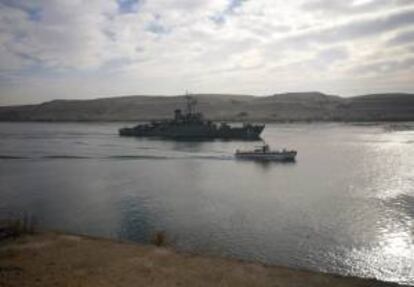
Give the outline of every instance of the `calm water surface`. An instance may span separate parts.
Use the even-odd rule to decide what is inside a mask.
[[[414,285],[414,129],[394,129],[388,124],[370,126],[333,124],[309,124],[267,125],[263,136],[271,146],[298,149],[297,163],[287,164],[264,164],[234,160],[232,153],[238,148],[251,148],[255,143],[231,141],[191,142],[179,142],[117,137],[118,123],[0,123],[0,216],[26,211],[34,215],[42,227],[72,232],[145,242],[157,231],[164,230],[170,242],[178,249],[206,254],[233,257],[305,269],[369,277]]]

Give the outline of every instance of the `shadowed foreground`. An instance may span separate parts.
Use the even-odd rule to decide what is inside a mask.
[[[269,267],[256,263],[250,263],[227,259],[197,256],[177,253],[169,249],[80,236],[47,233],[21,237],[16,240],[9,240],[0,242],[0,286],[135,286],[398,286],[371,280],[349,278],[319,273],[308,272],[279,267]]]

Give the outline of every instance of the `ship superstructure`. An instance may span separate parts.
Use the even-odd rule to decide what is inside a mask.
[[[121,128],[118,133],[122,136],[151,137],[155,137],[179,139],[231,139],[254,140],[260,139],[260,135],[266,125],[262,124],[256,125],[248,123],[245,123],[240,126],[232,126],[224,122],[218,124],[210,120],[205,120],[202,113],[194,111],[198,100],[186,94],[186,113],[182,113],[181,109],[176,109],[174,112],[174,119],[155,121],[145,124],[141,124],[131,128]]]

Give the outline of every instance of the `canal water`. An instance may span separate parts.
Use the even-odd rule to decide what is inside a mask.
[[[366,277],[409,284],[414,284],[414,123],[368,125],[334,124],[283,124],[267,125],[262,137],[273,147],[295,149],[298,153],[296,163],[263,163],[236,160],[233,156],[234,150],[252,148],[261,142],[221,141],[197,142],[182,142],[118,137],[117,130],[123,123],[0,123],[0,216],[4,217],[26,212],[34,216],[40,228],[44,228],[148,243],[155,232],[164,231],[169,244],[180,250],[204,254],[223,256],[311,270]]]

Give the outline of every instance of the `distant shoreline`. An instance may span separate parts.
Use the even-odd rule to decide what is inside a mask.
[[[376,125],[396,123],[414,123],[414,119],[410,120],[383,120],[385,121],[377,120],[352,120],[347,121],[321,120],[288,120],[284,121],[282,120],[278,121],[274,120],[256,120],[252,119],[249,123],[277,124],[326,124],[333,123],[358,125],[356,124],[367,125]],[[124,123],[133,125],[139,123],[148,123],[152,121],[158,121],[166,119],[160,119],[142,120],[139,119],[135,120],[0,120],[0,123],[103,123],[101,124],[110,123]],[[231,124],[242,124],[244,121],[227,119],[228,120],[213,120],[216,122],[223,122]]]
[[[196,111],[204,114],[205,118],[214,121],[239,122],[259,122],[276,123],[299,122],[397,122],[414,121],[414,94],[394,93],[387,94],[369,95],[347,98],[322,94],[317,92],[307,93],[288,93],[262,97],[227,95],[193,95],[197,102]],[[0,107],[0,121],[26,122],[31,121],[58,122],[114,122],[147,121],[165,119],[171,119],[175,109],[185,109],[186,99],[182,96],[171,97],[155,96],[130,96],[88,100],[56,100],[36,105],[14,106],[6,106]]]

